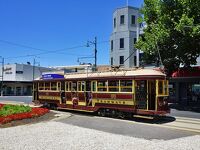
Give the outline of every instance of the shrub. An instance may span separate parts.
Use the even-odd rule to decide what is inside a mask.
[[[31,107],[27,106],[19,105],[4,105],[0,110],[0,116],[6,116],[14,114],[22,113],[26,112],[30,112],[31,111]]]

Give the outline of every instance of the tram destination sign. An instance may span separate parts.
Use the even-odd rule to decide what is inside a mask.
[[[58,74],[43,74],[42,77],[42,79],[63,79],[64,77],[64,75]]]

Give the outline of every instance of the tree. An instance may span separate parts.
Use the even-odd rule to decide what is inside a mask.
[[[180,64],[186,67],[196,64],[196,60],[200,53],[200,0],[144,0],[144,5],[141,11],[142,15],[141,21],[146,23],[147,27],[144,30],[144,34],[140,37],[138,43],[137,41],[136,47],[144,52],[143,62],[155,62],[159,60],[161,64],[163,64],[169,76],[173,71],[179,68]]]

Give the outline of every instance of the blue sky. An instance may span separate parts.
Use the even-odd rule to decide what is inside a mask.
[[[94,53],[94,46],[88,47],[85,46],[88,40],[93,41],[95,36],[97,36],[98,44],[98,53],[97,64],[109,64],[109,38],[112,31],[112,14],[115,9],[126,5],[126,0],[0,0],[0,56],[7,58],[4,63],[25,63],[29,61],[32,64],[34,57],[38,63],[39,61],[41,66],[78,65],[77,59],[80,57],[91,57]],[[129,0],[129,6],[141,7],[143,0]],[[93,63],[95,59],[82,59],[81,62],[88,62]],[[28,56],[30,57],[19,57],[22,56]],[[50,53],[49,51],[55,51]],[[36,54],[36,56],[31,56]]]

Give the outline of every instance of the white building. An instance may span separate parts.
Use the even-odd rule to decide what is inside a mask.
[[[121,66],[127,68],[133,67],[137,65],[137,58],[136,49],[134,48],[134,44],[137,40],[137,35],[139,35],[139,28],[138,17],[140,16],[139,9],[134,7],[127,6],[125,7],[119,8],[114,11],[113,16],[113,30],[110,39],[110,65],[113,66]]]
[[[29,64],[19,64],[15,63],[17,64],[8,64],[4,65],[3,75],[3,79],[1,76],[0,81],[0,85],[2,82],[2,78],[3,80],[3,95],[32,95],[32,84],[33,78],[37,78],[41,76],[42,74],[42,72],[49,71],[53,70],[53,69],[42,67],[35,66],[35,67]],[[0,66],[0,75],[2,75],[2,66]]]
[[[79,72],[85,73],[88,72],[92,72],[93,68],[94,67],[90,64],[79,64],[81,65],[66,66],[59,66],[49,67],[57,70],[61,70],[65,72],[64,73]]]

